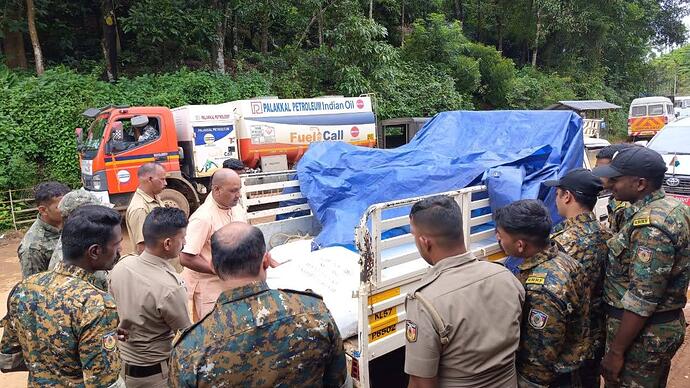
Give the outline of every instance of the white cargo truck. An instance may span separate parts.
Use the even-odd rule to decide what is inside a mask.
[[[389,229],[409,226],[409,217],[405,215],[388,219],[387,213],[395,209],[408,208],[423,197],[416,197],[373,205],[361,216],[360,224],[353,231],[359,255],[359,284],[341,290],[349,294],[341,297],[356,299],[357,308],[351,319],[357,322],[355,335],[344,339],[349,372],[357,386],[370,387],[371,362],[402,347],[405,343],[405,298],[419,283],[428,266],[418,253],[412,234],[406,233],[395,237],[384,239],[382,233]],[[320,230],[319,222],[311,213],[307,204],[280,206],[282,201],[304,198],[300,192],[283,194],[283,189],[300,187],[293,171],[243,176],[243,201],[247,206],[255,205],[276,204],[275,208],[248,213],[249,221],[261,229],[271,249],[279,245],[292,236],[315,236]],[[476,186],[439,194],[451,195],[459,204],[463,215],[462,223],[469,249],[480,259],[495,260],[505,257],[495,239],[495,229],[489,225],[492,219],[488,198],[478,199],[486,195],[486,186]],[[307,215],[276,221],[269,221],[277,216],[297,212],[306,211]],[[484,208],[489,212],[472,218],[472,210]],[[485,226],[481,231],[470,233],[471,227]],[[262,180],[269,181],[284,180],[271,183],[254,183]]]

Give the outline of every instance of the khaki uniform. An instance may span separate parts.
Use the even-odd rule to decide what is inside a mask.
[[[411,375],[428,378],[438,376],[440,387],[515,387],[517,383],[515,364],[515,353],[519,345],[521,312],[525,296],[525,292],[520,282],[504,266],[484,261],[478,261],[471,253],[445,258],[427,271],[415,293],[409,295],[406,304],[407,319],[406,336],[405,372]],[[443,324],[432,318],[437,313]]]
[[[230,209],[222,209],[210,194],[201,206],[191,215],[186,232],[186,244],[181,252],[193,255],[198,255],[211,264],[211,237],[214,232],[233,221],[247,221],[246,211],[239,204]],[[193,321],[195,322],[212,310],[216,300],[222,291],[220,279],[214,274],[200,273],[187,268],[181,272],[187,286],[188,298],[192,304]]]
[[[124,365],[124,377],[128,388],[137,387],[167,387],[167,363],[172,347],[172,341],[176,332],[191,325],[187,307],[187,296],[183,281],[169,261],[158,257],[144,251],[140,256],[133,255],[123,258],[111,272],[109,280],[109,290],[116,302],[121,326],[129,331],[129,341],[120,344],[120,352]]]
[[[94,279],[93,274],[75,266],[60,262],[53,271],[45,272],[31,276],[18,284],[8,297],[8,314],[3,323],[4,331],[0,347],[0,368],[5,369],[29,368],[28,387],[58,386],[63,387],[125,387],[119,376],[121,367],[117,336],[118,316],[113,298],[93,285]]]
[[[690,281],[690,208],[675,199],[667,197],[662,189],[631,205],[631,215],[622,226],[620,231],[608,241],[609,252],[604,290],[605,301],[609,306],[609,315],[607,321],[607,347],[611,345],[618,331],[623,309],[647,318],[647,323],[625,353],[625,359],[620,378],[622,387],[654,387],[665,386],[672,358],[684,340],[685,324],[682,308],[686,305],[688,285]]]
[[[132,246],[132,253],[137,255],[137,244],[144,242],[143,231],[143,225],[146,217],[154,208],[162,206],[162,203],[159,196],[151,197],[142,190],[138,188],[135,192],[126,211],[126,223],[128,234],[130,238]]]
[[[60,230],[57,228],[43,221],[40,214],[24,236],[18,248],[18,254],[23,278],[48,270],[48,265],[56,245],[60,238]]]
[[[170,383],[172,387],[340,387],[346,382],[347,374],[343,344],[336,324],[326,306],[318,295],[307,292],[269,289],[265,282],[259,281],[222,292],[211,312],[200,321],[183,332],[175,342],[170,364]]]

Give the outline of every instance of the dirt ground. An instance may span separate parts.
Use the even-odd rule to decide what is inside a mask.
[[[21,237],[21,233],[9,232],[4,234],[0,234],[0,316],[6,315],[6,303],[7,295],[10,290],[17,282],[21,280],[21,274],[16,253]],[[668,388],[685,388],[690,386],[690,344],[690,325],[686,331],[686,341],[676,355],[673,362],[668,383]],[[28,373],[24,372],[15,372],[6,374],[0,373],[0,387],[5,388],[13,388],[26,387]],[[129,241],[126,235],[123,243],[123,252],[129,251]],[[690,303],[685,309],[686,320],[690,323]],[[2,328],[0,328],[0,336],[2,332]]]

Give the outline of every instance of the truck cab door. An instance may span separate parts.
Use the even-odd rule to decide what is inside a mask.
[[[166,129],[164,116],[155,114],[143,114],[149,118],[148,126],[143,128],[136,128],[132,126],[130,121],[132,117],[142,115],[138,114],[125,113],[116,115],[111,118],[111,123],[117,121],[122,123],[122,137],[108,134],[108,141],[105,147],[105,167],[108,190],[111,195],[134,192],[138,186],[137,169],[147,162],[157,162],[162,164],[168,172],[173,171],[179,171],[179,157],[176,142],[176,136],[171,136]],[[149,125],[158,132],[157,137],[146,140],[140,140],[144,135],[144,129],[148,129]]]

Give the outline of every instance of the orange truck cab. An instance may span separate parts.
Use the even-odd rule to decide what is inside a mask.
[[[647,97],[634,99],[631,103],[629,110],[628,125],[628,135],[633,141],[642,138],[651,138],[667,124],[675,120],[674,109],[673,103],[669,98],[657,96],[658,97]]]
[[[376,121],[370,97],[341,97],[337,96],[306,99],[277,99],[271,98],[236,101],[215,105],[194,105],[177,108],[111,106],[99,109],[91,108],[83,113],[93,121],[86,131],[77,128],[78,148],[83,186],[103,200],[113,203],[120,209],[125,209],[138,185],[137,169],[147,162],[160,162],[166,168],[168,187],[160,196],[167,205],[179,207],[189,214],[198,206],[208,192],[211,174],[228,158],[241,159],[246,167],[267,170],[285,170],[295,165],[311,143],[317,141],[341,141],[373,148],[376,144]]]

